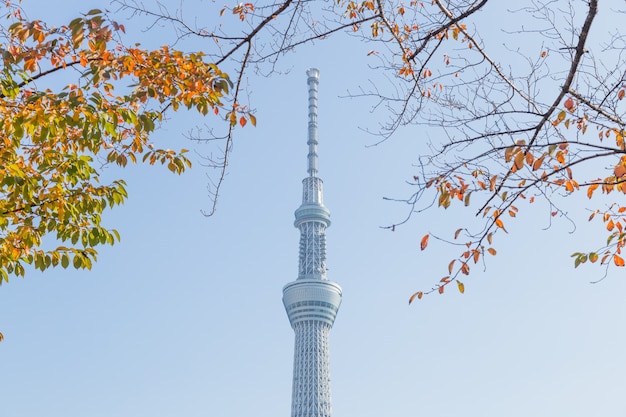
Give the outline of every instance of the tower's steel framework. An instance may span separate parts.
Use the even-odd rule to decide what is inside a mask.
[[[291,417],[331,417],[331,408],[329,334],[341,302],[342,291],[339,285],[326,278],[326,241],[325,230],[330,224],[330,213],[323,203],[323,182],[317,175],[317,93],[319,81],[319,72],[316,68],[307,70],[309,92],[308,155],[308,176],[303,181],[303,194],[301,206],[296,210],[294,226],[300,229],[299,278],[283,287],[283,303],[287,312],[291,325],[295,332],[295,344]]]

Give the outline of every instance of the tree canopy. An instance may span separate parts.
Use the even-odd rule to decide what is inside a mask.
[[[203,114],[213,113],[224,116],[231,127],[237,123],[237,112],[225,110],[222,100],[231,87],[230,78],[215,65],[206,61],[203,53],[185,53],[165,46],[155,50],[144,50],[138,45],[128,47],[124,41],[125,27],[109,18],[105,11],[91,10],[62,26],[52,27],[42,20],[29,20],[20,5],[7,0],[3,7],[6,20],[0,27],[2,39],[0,46],[3,65],[0,76],[0,112],[2,119],[0,158],[0,281],[8,281],[10,274],[24,276],[26,263],[42,270],[52,266],[90,268],[97,255],[96,246],[113,243],[120,239],[118,231],[101,226],[103,211],[125,202],[127,195],[123,179],[104,184],[100,182],[102,169],[111,164],[121,167],[140,161],[164,165],[171,171],[179,174],[192,165],[183,149],[177,151],[155,147],[149,136],[161,123],[165,112],[181,108],[194,109]],[[242,124],[254,116],[240,115]]]
[[[255,2],[210,6],[206,19],[185,16],[183,2],[175,9],[128,0],[113,0],[120,14],[152,20],[151,30],[165,23],[177,34],[170,46],[191,36],[209,40],[203,53],[185,54],[167,46],[153,52],[125,46],[122,37],[125,27],[108,18],[108,13],[94,10],[60,28],[48,28],[45,22],[23,19],[17,6],[7,3],[10,24],[4,28],[2,96],[5,117],[2,182],[3,280],[11,272],[23,273],[23,262],[33,262],[39,269],[58,264],[88,267],[96,252],[92,246],[117,240],[116,234],[99,226],[101,211],[125,199],[124,182],[98,186],[94,160],[121,165],[141,159],[152,163],[161,162],[177,173],[190,164],[181,153],[151,148],[148,136],[166,110],[187,107],[224,116],[226,132],[210,136],[224,139],[223,155],[212,162],[220,171],[212,193],[216,201],[232,147],[232,127],[256,120],[242,100],[246,74],[253,69],[265,74],[275,71],[282,55],[309,42],[331,42],[335,34],[348,32],[356,41],[370,43],[371,67],[389,81],[354,94],[376,99],[376,111],[386,111],[387,121],[377,133],[386,141],[399,129],[414,125],[436,132],[431,154],[420,155],[413,179],[415,193],[402,201],[408,204],[407,218],[388,227],[393,230],[429,207],[468,207],[468,217],[458,219],[458,229],[450,236],[433,229],[421,233],[420,248],[426,251],[431,237],[463,247],[451,258],[445,276],[429,290],[415,292],[410,301],[432,292],[441,292],[453,281],[462,293],[465,285],[458,279],[497,252],[493,242],[505,234],[509,223],[531,203],[546,208],[550,216],[575,220],[571,210],[566,210],[581,192],[593,201],[590,212],[583,214],[609,233],[605,242],[573,254],[575,267],[586,262],[623,267],[625,209],[614,196],[625,192],[626,167],[623,99],[626,94],[623,52],[625,41],[618,28],[597,24],[600,0],[533,1],[519,7],[482,0],[412,1]],[[48,76],[72,69],[78,81],[55,90],[37,88]],[[37,249],[48,232],[71,244],[47,252]],[[504,19],[489,26],[479,19],[482,12],[499,7]]]

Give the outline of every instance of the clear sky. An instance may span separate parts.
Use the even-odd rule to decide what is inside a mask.
[[[6,338],[0,345],[0,417],[166,417],[171,416],[274,417],[290,415],[293,333],[281,303],[282,287],[297,277],[298,231],[293,226],[293,212],[300,204],[302,178],[306,175],[307,93],[305,69],[316,66],[321,72],[319,91],[319,175],[325,180],[325,201],[334,222],[327,231],[329,278],[343,286],[343,302],[331,334],[331,367],[334,417],[426,416],[433,417],[465,416],[550,417],[624,416],[626,383],[625,283],[622,271],[614,270],[599,284],[589,284],[603,275],[601,269],[585,266],[575,269],[569,255],[598,232],[581,225],[573,235],[568,222],[558,221],[548,230],[544,211],[521,211],[484,272],[477,269],[465,283],[465,295],[451,288],[443,296],[433,295],[409,306],[407,300],[414,291],[428,288],[445,274],[451,248],[432,242],[428,252],[419,252],[419,239],[435,225],[471,216],[469,211],[447,212],[436,210],[415,216],[410,223],[392,232],[380,228],[403,217],[405,208],[383,200],[383,196],[407,197],[416,159],[436,132],[416,127],[405,129],[380,146],[367,147],[376,140],[361,129],[386,118],[383,108],[370,113],[370,101],[341,98],[379,75],[366,68],[368,47],[352,39],[328,40],[288,55],[281,66],[288,74],[250,80],[251,99],[257,111],[258,127],[239,130],[216,214],[208,219],[200,213],[211,205],[205,190],[207,173],[201,158],[213,149],[206,145],[190,143],[182,137],[191,127],[206,122],[192,113],[178,113],[157,133],[158,140],[193,149],[194,169],[179,177],[155,167],[135,166],[109,175],[128,179],[130,198],[125,205],[106,214],[105,223],[120,230],[122,242],[102,250],[93,271],[56,270],[27,272],[25,279],[14,278],[0,287],[0,327]],[[23,6],[35,16],[67,22],[79,12],[107,4],[93,0],[56,2],[25,0]],[[206,16],[209,2],[198,2],[198,17]],[[170,42],[143,34],[151,42]],[[486,12],[486,22],[497,17]]]

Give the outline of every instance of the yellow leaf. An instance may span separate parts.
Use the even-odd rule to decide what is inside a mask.
[[[463,294],[464,292],[464,284],[461,282],[457,280],[457,284],[459,291],[459,292]]]
[[[468,192],[465,196],[464,200],[464,204],[465,206],[469,206],[470,202],[470,198],[471,192]]]
[[[450,204],[450,194],[446,189],[442,189],[439,198],[438,202],[439,206],[441,206],[445,208],[448,208]]]

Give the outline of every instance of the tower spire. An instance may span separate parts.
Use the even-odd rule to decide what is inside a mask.
[[[308,126],[308,138],[307,142],[309,149],[307,157],[308,163],[308,172],[309,176],[304,178],[302,204],[295,212],[295,226],[301,230],[299,262],[299,274],[298,279],[310,278],[319,279],[326,279],[326,241],[325,230],[330,224],[330,213],[323,203],[323,181],[317,175],[318,156],[317,151],[318,139],[317,116],[317,95],[319,80],[319,70],[311,68],[307,71],[309,91],[308,108],[309,117]]]
[[[309,147],[308,160],[308,170],[309,176],[317,176],[318,157],[317,153],[318,137],[317,112],[317,105],[318,99],[317,97],[319,81],[319,69],[312,68],[307,71],[309,91],[308,108],[309,112],[308,131],[308,139],[307,143]]]
[[[330,224],[330,213],[323,203],[323,182],[317,175],[318,156],[317,151],[317,91],[319,80],[319,70],[310,68],[307,72],[309,89],[308,160],[308,177],[304,177],[302,204],[296,211],[294,226],[300,230],[299,270],[298,278],[283,288],[283,303],[295,334],[293,383],[291,417],[331,417],[329,334],[341,303],[342,291],[339,285],[326,278],[326,241],[325,230]]]

